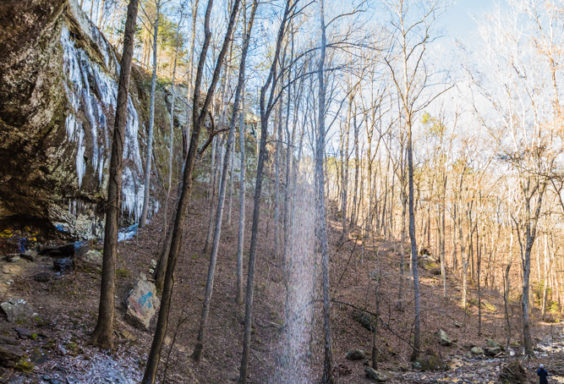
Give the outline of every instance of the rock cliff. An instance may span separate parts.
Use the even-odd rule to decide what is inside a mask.
[[[105,200],[119,69],[118,54],[73,0],[8,0],[0,4],[0,69],[0,219],[18,218],[37,222],[79,238],[91,238],[103,235],[103,208]],[[124,159],[122,198],[123,226],[135,222],[142,208],[144,164],[149,103],[147,74],[134,67],[130,90]],[[168,173],[168,132],[169,116],[166,104],[166,91],[161,90],[157,96],[156,131],[153,156],[156,164],[152,177],[151,211],[159,210],[160,176]]]

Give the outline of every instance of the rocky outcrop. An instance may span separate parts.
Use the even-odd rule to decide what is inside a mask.
[[[74,0],[8,0],[0,3],[0,113],[0,219],[11,217],[29,218],[78,238],[93,238],[103,234],[103,217],[119,69],[116,51],[79,8]],[[122,196],[123,225],[132,224],[139,216],[142,206],[145,147],[145,122],[148,118],[148,103],[146,75],[135,68],[128,103],[128,117],[124,150],[124,162]],[[153,155],[156,164],[153,176],[152,195],[158,196],[157,175],[167,171],[168,114],[165,92],[161,91],[157,97],[156,132]],[[153,199],[151,211],[157,210],[159,205],[157,199]]]

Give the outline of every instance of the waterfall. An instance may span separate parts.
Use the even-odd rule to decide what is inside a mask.
[[[82,189],[86,174],[90,171],[99,188],[104,188],[104,174],[108,173],[113,121],[117,100],[117,72],[114,77],[107,74],[106,70],[92,60],[84,49],[78,47],[67,26],[63,26],[60,39],[63,50],[63,70],[65,77],[64,86],[69,105],[69,110],[65,121],[68,140],[76,144],[76,171],[78,187]],[[137,111],[129,94],[128,99],[128,116],[126,127],[123,157],[124,161],[122,188],[122,211],[135,221],[141,214],[143,202],[144,186],[142,181],[144,173],[139,141],[139,131],[140,123]],[[95,26],[91,25],[90,36],[99,49],[106,69],[119,67],[116,57],[111,48]]]
[[[281,354],[278,359],[276,373],[272,379],[271,384],[306,384],[311,383],[310,352],[309,347],[312,328],[312,315],[313,311],[312,298],[314,287],[315,241],[315,202],[312,185],[305,182],[297,186],[292,195],[294,218],[289,235],[290,237],[285,274],[288,278],[285,318],[285,326],[282,338]]]

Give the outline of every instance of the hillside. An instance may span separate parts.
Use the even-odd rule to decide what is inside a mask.
[[[403,312],[395,308],[399,274],[398,259],[395,249],[399,244],[381,239],[362,250],[358,241],[351,237],[343,246],[338,244],[337,224],[331,221],[331,274],[334,299],[332,318],[338,383],[370,382],[365,378],[363,362],[370,360],[370,352],[364,360],[350,361],[344,358],[348,350],[355,349],[371,350],[371,333],[354,319],[355,308],[375,313],[375,298],[379,297],[380,323],[377,331],[378,365],[397,383],[469,382],[486,383],[495,381],[501,365],[507,361],[506,354],[493,359],[480,356],[466,357],[471,345],[486,346],[486,339],[491,338],[503,344],[504,330],[501,299],[494,291],[483,296],[493,310],[485,312],[482,337],[477,335],[476,308],[472,307],[466,312],[459,307],[457,281],[449,279],[449,297],[445,299],[437,276],[426,270],[422,274],[424,348],[438,354],[448,367],[446,371],[428,372],[413,371],[409,359],[409,337],[412,324],[411,289],[407,288]],[[124,319],[125,308],[122,303],[141,273],[148,275],[152,259],[157,258],[162,240],[162,213],[132,239],[120,243],[117,275],[119,305],[117,325],[118,349],[112,354],[106,354],[87,344],[96,319],[100,269],[91,263],[79,261],[75,272],[59,274],[52,270],[53,258],[39,256],[33,260],[2,261],[2,283],[12,280],[2,294],[3,298],[24,298],[39,315],[19,324],[1,320],[3,343],[14,340],[26,353],[15,370],[3,368],[3,382],[99,382],[103,379],[113,382],[134,382],[140,379],[152,333],[132,326]],[[202,252],[208,217],[205,201],[204,185],[199,185],[190,209],[181,259],[176,276],[172,318],[161,375],[168,364],[167,383],[228,383],[237,377],[241,350],[242,308],[234,304],[236,231],[234,225],[226,225],[218,262],[216,284],[211,308],[209,337],[202,362],[194,363],[190,356],[194,346],[204,287],[208,258]],[[254,383],[276,383],[271,379],[281,370],[280,359],[286,347],[282,331],[284,292],[280,259],[273,257],[269,220],[261,227],[259,259],[257,265],[256,301],[250,381]],[[319,339],[320,321],[314,318],[311,351],[300,351],[300,357],[311,373],[303,382],[314,382],[322,363]],[[535,328],[537,337],[544,342],[561,339],[561,326],[538,324]],[[561,344],[555,343],[549,358],[541,353],[524,364],[533,368],[537,362],[558,361],[563,355]],[[442,328],[455,343],[452,347],[441,346],[435,333]],[[380,270],[382,280],[378,295],[374,295],[373,273]],[[12,230],[26,232],[24,228],[3,226],[2,231]],[[90,376],[89,381],[81,381],[84,375]],[[316,314],[320,304],[315,299]]]

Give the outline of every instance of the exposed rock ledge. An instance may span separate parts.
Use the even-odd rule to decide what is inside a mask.
[[[105,199],[119,66],[115,50],[79,8],[74,0],[8,0],[0,3],[0,118],[0,220],[14,216],[40,222],[79,238],[90,238],[103,235],[103,206]],[[145,128],[148,115],[147,76],[135,68],[131,86],[125,148],[122,195],[123,225],[130,224],[136,220],[142,207],[145,139]],[[168,111],[165,92],[161,91],[157,96],[156,133],[153,154],[156,164],[152,179],[152,211],[158,210],[159,175],[167,173]]]

